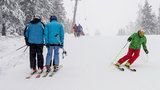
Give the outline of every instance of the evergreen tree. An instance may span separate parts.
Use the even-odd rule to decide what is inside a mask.
[[[58,21],[62,23],[66,28],[64,29],[68,29],[68,26],[70,26],[70,24],[67,18],[66,17],[66,13],[63,4],[63,0],[0,0],[0,29],[2,32],[2,24],[4,23],[6,27],[6,30],[7,34],[16,34],[22,35],[24,29],[26,24],[32,19],[33,15],[37,14],[45,18],[47,21],[48,22],[51,15],[56,15],[58,17]],[[64,30],[67,31],[69,30]]]
[[[126,35],[126,30],[124,29],[119,29],[119,30],[117,35],[121,36],[122,35]]]
[[[0,33],[2,29],[2,8],[0,8]],[[0,2],[1,4],[1,0]]]
[[[23,23],[25,19],[23,18],[25,18],[24,14],[20,9],[20,7],[18,3],[19,0],[2,0],[0,3],[1,12],[2,18],[1,17],[2,23],[3,23],[6,25],[6,29],[7,29],[6,31],[9,35],[13,34],[17,34],[21,35],[24,27],[24,24]]]
[[[2,25],[2,36],[6,36],[6,30],[4,22]]]
[[[138,5],[139,10],[138,11],[138,15],[135,23],[132,23],[126,26],[126,30],[130,29],[129,30],[131,31],[129,31],[130,33],[137,32],[140,28],[144,28],[146,34],[160,34],[158,30],[158,21],[156,16],[155,13],[152,12],[152,6],[150,5],[149,4],[147,0],[146,0],[144,6]]]
[[[35,15],[35,6],[37,1],[35,0],[21,0],[23,1],[20,0],[19,5],[22,7],[20,7],[23,12],[24,12],[25,16],[26,17],[24,22],[26,26],[26,24],[32,19],[33,15]]]
[[[156,16],[153,12],[152,14],[152,8],[151,7],[153,6],[149,5],[149,4],[147,0],[146,0],[145,4],[140,12],[141,12],[140,15],[141,13],[140,18],[140,22],[139,23],[140,27],[143,27],[145,31],[146,34],[157,34],[158,33],[157,30],[157,21]]]
[[[54,13],[58,18],[58,20],[62,23],[66,22],[65,21],[66,16],[64,15],[66,14],[65,10],[63,6],[63,0],[55,0],[54,4],[53,2],[53,7],[55,11]]]
[[[138,5],[138,10],[139,8],[138,13],[138,14],[135,24],[135,30],[137,31],[139,31],[137,30],[141,28],[142,18],[143,14],[142,16],[142,11],[143,7],[140,5]]]
[[[63,4],[63,0],[38,0],[39,2],[40,3],[36,3],[35,8],[35,13],[40,15],[44,17],[44,18],[48,18],[52,15],[54,15],[58,17],[58,21],[62,23],[64,23],[65,19],[66,19],[65,14],[65,10]]]
[[[69,34],[73,32],[71,32],[72,30],[72,21],[68,19],[65,19],[64,24],[64,28],[65,32],[69,33]]]
[[[158,22],[158,34],[160,34],[160,9],[159,7],[159,11]]]

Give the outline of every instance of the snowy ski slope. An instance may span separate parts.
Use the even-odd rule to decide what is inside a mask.
[[[148,45],[149,55],[146,55],[142,49],[140,56],[137,61],[133,64],[133,68],[137,68],[137,72],[133,72],[126,70],[122,72],[113,67],[111,64],[118,53],[125,44],[128,36],[87,36],[78,38],[74,38],[74,37],[70,35],[66,35],[65,42],[65,48],[68,52],[68,56],[60,61],[63,67],[56,75],[51,78],[49,77],[36,79],[34,77],[28,80],[24,78],[30,73],[29,64],[29,59],[28,50],[23,54],[24,48],[18,51],[14,51],[18,48],[24,45],[23,37],[11,38],[0,37],[1,44],[0,45],[0,90],[160,90],[160,69],[160,46],[159,48],[160,42],[160,36],[147,36],[148,40]],[[128,44],[127,46],[120,56],[120,57],[124,55],[127,51]],[[44,58],[46,55],[46,49],[44,46]]]

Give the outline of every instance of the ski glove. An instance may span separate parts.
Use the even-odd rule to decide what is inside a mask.
[[[48,48],[49,48],[50,44],[48,44],[44,45]]]
[[[32,45],[29,43],[27,38],[25,38],[25,42],[27,46],[28,46]]]
[[[63,43],[61,43],[60,46],[60,48],[63,48]]]
[[[133,39],[129,37],[127,40],[129,42]]]
[[[145,52],[147,54],[150,52],[146,49]]]

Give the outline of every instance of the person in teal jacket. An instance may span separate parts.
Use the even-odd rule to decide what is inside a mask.
[[[59,61],[59,48],[63,48],[64,42],[64,30],[62,24],[61,24],[57,21],[57,17],[55,16],[51,16],[50,19],[50,23],[48,23],[45,27],[45,32],[44,30],[45,38],[45,44],[48,50],[48,52],[46,58],[46,65],[47,71],[48,73],[51,69],[50,68],[52,63],[52,59],[53,49],[54,51],[53,64],[55,72],[57,69],[58,71]]]
[[[34,15],[33,17],[33,21],[32,19],[28,24],[25,29],[24,34],[26,45],[28,45],[30,50],[29,49],[30,63],[30,68],[32,69],[32,73],[30,74],[34,74],[36,71],[37,73],[36,64],[38,64],[38,72],[41,73],[43,72],[43,67],[44,61],[43,54],[44,38],[44,25],[41,21],[41,17],[38,15]]]

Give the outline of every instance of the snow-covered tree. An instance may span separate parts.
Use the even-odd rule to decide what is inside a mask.
[[[136,21],[131,23],[130,24],[126,26],[125,30],[126,34],[130,34],[134,32],[136,32],[141,28],[143,28],[144,29],[146,34],[160,34],[160,32],[158,30],[158,22],[157,18],[155,14],[152,10],[152,6],[149,4],[147,0],[146,0],[144,6],[138,5],[139,10],[138,11],[138,15]],[[122,33],[122,30],[120,30],[119,33]]]
[[[160,9],[159,7],[159,11],[158,22],[158,32],[160,35]]]
[[[64,8],[63,5],[63,0],[55,0],[55,2],[53,6],[56,6],[53,8],[57,11],[55,11],[55,15],[58,16],[58,20],[62,23],[64,23],[64,19],[67,17],[65,17],[65,13],[66,13]]]
[[[65,27],[65,31],[68,31],[69,28],[67,27],[70,26],[70,23],[66,17],[66,14],[65,9],[63,5],[63,0],[39,0],[39,3],[36,3],[35,8],[35,13],[40,15],[44,17],[45,19],[49,19],[50,16],[53,15],[57,16],[59,22],[63,23],[64,27]]]
[[[2,24],[4,23],[6,27],[7,34],[16,34],[16,33],[20,35],[22,34],[26,24],[32,19],[33,15],[37,14],[41,16],[48,22],[51,15],[56,15],[58,17],[58,21],[62,23],[65,26],[63,27],[70,26],[70,22],[69,24],[67,17],[66,19],[66,13],[63,4],[63,0],[0,0],[0,32],[2,31]]]
[[[72,30],[71,26],[72,28],[72,21],[68,19],[65,19],[64,26],[64,28],[65,32],[70,33],[72,33],[71,30],[72,32],[71,28]]]
[[[139,9],[137,13],[138,13],[135,24],[135,30],[137,30],[141,28],[142,18],[143,14],[142,16],[142,12],[143,6],[142,5],[138,5],[138,9]]]
[[[119,29],[118,33],[116,34],[120,36],[122,35],[126,35],[126,29],[122,28],[123,29]]]
[[[19,3],[21,10],[24,12],[25,16],[25,22],[24,20],[25,26],[32,18],[34,14],[35,16],[35,7],[36,3],[39,3],[35,0],[20,0]]]
[[[2,36],[6,36],[6,27],[4,23],[2,25]]]
[[[2,8],[0,8],[0,34],[2,30]],[[1,1],[0,0],[0,2],[1,2]]]
[[[24,13],[25,13],[26,17],[26,22],[25,24],[29,22],[32,19],[33,15],[37,14],[43,17],[43,19],[44,19],[48,22],[51,15],[54,15],[58,17],[58,21],[64,24],[66,20],[66,18],[65,14],[66,14],[63,4],[63,0],[24,0],[20,2],[21,8]]]
[[[12,34],[16,34],[16,33],[20,35],[20,33],[21,35],[24,27],[24,24],[23,23],[25,19],[24,19],[25,17],[23,12],[22,12],[18,3],[19,0],[1,0],[0,5],[1,6],[0,9],[1,7],[2,19],[1,17],[2,23],[0,24],[4,23],[6,27],[7,32],[9,35]]]
[[[139,16],[137,20],[140,20],[138,22],[139,26],[144,28],[146,34],[157,34],[158,33],[157,30],[157,20],[156,16],[152,11],[152,6],[150,5],[149,4],[147,0],[146,0],[145,4],[142,9],[139,10]]]

